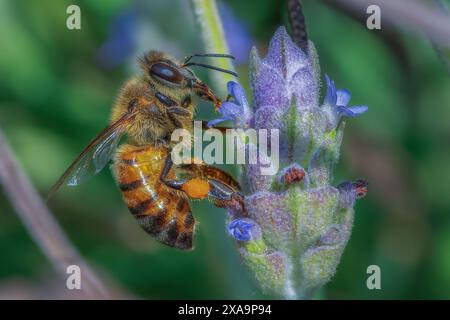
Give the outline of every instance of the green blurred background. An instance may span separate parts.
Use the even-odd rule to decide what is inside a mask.
[[[366,178],[370,183],[368,196],[357,203],[353,233],[335,277],[320,294],[322,298],[345,299],[446,299],[450,298],[450,73],[428,39],[421,34],[392,29],[384,25],[382,31],[369,31],[359,19],[366,16],[347,12],[331,1],[303,0],[309,35],[318,48],[322,70],[333,78],[339,88],[348,88],[353,94],[352,104],[367,104],[370,110],[365,115],[349,121],[336,180]],[[115,1],[0,1],[0,125],[24,170],[43,196],[80,150],[107,124],[110,109],[118,90],[125,80],[137,70],[136,57],[149,49],[164,50],[179,58],[201,50],[201,40],[195,26],[188,1],[177,0]],[[64,188],[50,204],[52,211],[72,241],[89,262],[131,295],[146,298],[207,298],[264,298],[245,271],[224,228],[225,212],[203,202],[193,203],[193,212],[200,224],[196,237],[196,250],[187,253],[161,246],[143,232],[128,212],[109,170],[105,170],[93,179],[77,188]],[[61,298],[51,265],[30,237],[4,195],[0,191],[0,298]],[[237,67],[242,83],[248,87],[247,58],[250,47],[255,44],[263,54],[272,35],[278,25],[287,25],[286,2],[271,0],[246,1],[230,0],[219,3],[232,53],[237,56]],[[367,267],[373,264],[380,265],[382,274],[382,289],[370,291],[366,288]],[[66,9],[72,3],[81,7],[81,30],[67,30],[66,25]],[[206,104],[197,118],[210,119],[214,114]],[[197,74],[208,83],[208,74],[199,69]]]

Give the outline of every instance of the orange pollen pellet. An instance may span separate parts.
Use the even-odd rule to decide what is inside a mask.
[[[189,197],[196,199],[202,199],[206,198],[210,189],[209,184],[206,180],[198,178],[194,178],[190,180],[183,184],[182,189]]]

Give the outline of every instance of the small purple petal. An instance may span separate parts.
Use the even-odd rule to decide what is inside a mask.
[[[326,95],[324,99],[324,105],[327,109],[329,113],[329,117],[332,123],[337,124],[340,117],[354,117],[364,113],[368,110],[368,106],[348,106],[351,96],[350,92],[348,90],[342,89],[336,91],[336,89],[333,81],[325,74],[325,78],[327,85],[327,90]]]
[[[351,95],[349,91],[344,89],[341,89],[336,92],[337,94],[337,100],[336,104],[339,106],[347,106],[351,98]]]
[[[223,102],[219,110],[219,112],[223,115],[220,118],[212,120],[208,122],[208,126],[212,126],[218,123],[230,120],[231,121],[236,121],[237,117],[242,114],[242,107],[232,102]]]
[[[209,121],[207,124],[208,127],[212,127],[219,123],[227,121],[231,121],[234,120],[229,117],[222,117],[220,118],[219,118]]]
[[[219,110],[219,112],[225,116],[229,116],[233,117],[242,116],[243,111],[243,107],[233,102],[230,102],[227,101],[223,102]]]
[[[367,110],[368,112],[368,106],[352,106],[348,108],[353,112],[354,115],[359,115],[365,113]]]
[[[234,238],[239,241],[247,241],[251,240],[252,236],[250,231],[255,225],[255,224],[252,220],[248,219],[236,219],[232,221],[231,221],[227,228],[228,233]]]
[[[248,126],[252,118],[252,112],[249,106],[244,90],[237,82],[231,81],[227,83],[228,92],[233,96],[235,101],[224,101],[218,111],[222,114],[222,117],[218,119],[209,122],[208,125],[210,126],[216,124],[220,122],[229,120],[233,122],[236,127],[243,128]]]
[[[229,81],[227,84],[228,91],[235,99],[238,104],[242,106],[248,106],[248,104],[245,93],[244,89],[238,83],[233,81]]]
[[[349,117],[354,117],[364,113],[368,110],[368,107],[366,106],[353,106],[351,107],[337,106],[337,110],[339,114],[339,115]]]
[[[335,86],[333,81],[325,74],[325,77],[327,85],[327,90],[324,101],[325,104],[333,106],[336,105],[337,99],[337,95]]]

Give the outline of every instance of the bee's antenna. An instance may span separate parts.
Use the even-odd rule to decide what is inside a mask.
[[[192,66],[198,66],[214,70],[229,74],[234,75],[232,76],[238,77],[237,73],[234,72],[229,70],[223,69],[218,67],[205,64],[199,63],[189,62],[191,63],[187,63],[183,64],[183,67]]]
[[[235,59],[235,57],[229,54],[210,53],[204,53],[206,54],[194,54],[186,57],[184,61],[184,64],[188,63],[193,57],[211,57],[226,58]]]

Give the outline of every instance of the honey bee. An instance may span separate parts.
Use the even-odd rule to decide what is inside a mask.
[[[99,172],[112,160],[112,168],[115,179],[122,193],[123,198],[131,213],[146,232],[163,244],[185,250],[193,249],[193,239],[196,223],[191,211],[188,200],[209,198],[218,206],[224,206],[228,203],[243,203],[239,185],[228,173],[204,163],[196,164],[173,165],[170,152],[172,147],[171,134],[177,127],[191,131],[196,104],[193,100],[194,96],[213,103],[216,109],[220,107],[221,102],[204,82],[197,78],[189,66],[199,66],[233,74],[233,72],[205,64],[190,62],[193,57],[212,57],[233,58],[225,54],[199,54],[190,56],[181,64],[168,55],[158,51],[150,51],[139,60],[142,74],[128,81],[121,90],[111,113],[110,125],[94,138],[57,181],[49,193],[48,200],[64,184],[74,186]],[[119,141],[123,135],[127,137],[126,143],[119,146]]]

